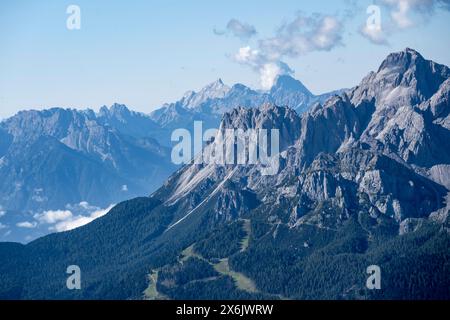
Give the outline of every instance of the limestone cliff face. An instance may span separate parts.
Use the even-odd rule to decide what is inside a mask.
[[[306,223],[334,228],[351,215],[366,214],[375,219],[389,219],[398,225],[402,224],[402,232],[406,232],[407,219],[428,218],[432,213],[441,212],[440,219],[446,219],[446,197],[448,192],[450,171],[450,132],[447,127],[450,107],[449,100],[449,84],[450,70],[446,67],[426,60],[412,49],[389,55],[376,73],[372,73],[363,80],[360,85],[338,96],[332,97],[322,105],[318,104],[300,117],[291,109],[268,104],[256,109],[238,108],[224,114],[220,128],[263,129],[276,128],[280,130],[280,168],[277,174],[268,176],[261,175],[261,164],[221,166],[213,164],[187,166],[172,177],[165,194],[171,202],[183,202],[185,197],[195,199],[193,207],[209,202],[214,204],[217,212],[227,212],[228,217],[234,217],[249,209],[243,205],[241,189],[250,192],[269,209],[280,216],[289,211],[289,225],[294,226]],[[230,194],[236,195],[234,201],[228,201]],[[218,198],[210,195],[221,194]]]

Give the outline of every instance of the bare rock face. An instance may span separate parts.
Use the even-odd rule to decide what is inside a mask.
[[[403,221],[400,224],[399,234],[402,235],[412,232],[416,231],[421,225],[423,221],[423,219],[418,219],[408,218]]]
[[[299,117],[292,109],[266,104],[257,109],[238,108],[224,114],[220,128],[263,129],[278,128],[280,132],[280,168],[276,175],[263,176],[259,165],[239,166],[206,165],[199,170],[190,165],[172,178],[176,185],[184,185],[188,181],[190,193],[196,193],[198,188],[204,195],[219,194],[214,206],[228,217],[238,216],[245,198],[239,190],[247,190],[256,196],[263,210],[275,221],[284,221],[292,227],[308,224],[314,224],[324,228],[336,228],[352,215],[365,214],[374,219],[389,219],[400,227],[401,234],[414,229],[413,222],[429,217],[433,212],[440,212],[446,208],[449,184],[450,146],[450,132],[447,127],[450,107],[449,102],[449,86],[450,70],[445,66],[426,60],[414,50],[407,50],[389,55],[377,71],[368,75],[359,86],[319,104]],[[188,196],[176,188],[165,190],[171,202]],[[209,188],[204,189],[206,178],[209,183]],[[228,187],[224,189],[224,181]]]
[[[249,109],[245,108],[238,108],[224,114],[220,127],[220,130],[227,129],[241,129],[245,131],[253,128],[270,130],[275,129],[279,130],[280,140],[280,151],[284,151],[288,147],[292,145],[298,139],[298,135],[300,132],[300,117],[290,108],[277,107],[270,104],[266,104],[258,108],[253,108]]]
[[[244,215],[248,213],[258,205],[258,201],[255,193],[248,189],[241,189],[237,188],[236,184],[230,181],[228,181],[221,189],[217,194],[217,198],[214,202],[214,207],[215,221],[231,221]]]

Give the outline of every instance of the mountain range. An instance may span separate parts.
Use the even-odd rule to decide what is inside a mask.
[[[236,86],[228,90],[216,82],[217,97],[204,93],[194,99],[192,94],[182,98],[193,102],[172,104],[151,115],[152,120],[162,125],[171,115],[176,120],[181,112],[197,113],[197,109],[224,112],[218,129],[278,129],[280,133],[279,171],[274,175],[262,175],[262,165],[224,165],[193,162],[178,169],[152,195],[119,203],[107,214],[80,228],[43,237],[28,244],[0,243],[0,297],[14,299],[443,299],[450,299],[450,223],[449,219],[450,159],[450,68],[428,60],[410,48],[391,54],[357,86],[316,104],[301,114],[288,107],[278,106],[269,100],[258,100],[258,106],[223,109],[212,101],[230,96]],[[82,271],[82,290],[67,290],[66,267],[76,264]],[[381,290],[370,290],[366,285],[367,267],[378,265],[381,271]],[[213,152],[219,143],[215,140],[205,146],[204,153]]]
[[[178,102],[166,105],[148,115],[130,110],[124,105],[115,104],[110,107],[102,106],[99,111],[56,108],[40,111],[22,111],[0,123],[0,210],[5,213],[0,219],[1,226],[0,241],[12,241],[27,242],[55,230],[55,226],[38,220],[43,214],[69,216],[70,220],[82,221],[92,214],[127,199],[147,195],[156,190],[177,167],[171,161],[171,132],[179,127],[193,131],[193,121],[202,120],[205,129],[218,127],[222,114],[235,106],[256,107],[263,103],[276,101],[303,110],[314,102],[324,100],[327,95],[315,97],[299,81],[287,76],[280,76],[270,92],[258,92],[238,83],[229,89],[220,79],[197,92],[189,92]]]
[[[187,92],[181,99],[173,103],[165,104],[150,114],[150,117],[162,127],[168,129],[184,128],[191,129],[193,121],[204,121],[204,128],[217,128],[224,113],[230,111],[238,106],[248,108],[256,108],[267,103],[284,106],[288,106],[300,114],[316,103],[322,103],[332,96],[346,90],[342,89],[331,92],[319,95],[312,94],[300,81],[295,79],[288,75],[279,75],[272,87],[269,91],[256,91],[242,84],[235,84],[231,88],[223,83],[221,78],[203,88],[199,92],[191,91]]]

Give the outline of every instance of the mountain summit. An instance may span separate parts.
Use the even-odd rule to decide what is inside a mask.
[[[300,113],[306,111],[308,107],[315,103],[317,100],[315,96],[299,81],[295,79],[288,75],[282,75],[278,76],[273,86],[270,91],[270,95],[276,105],[284,106],[288,106],[296,110]]]
[[[395,53],[391,53],[382,63],[377,72],[372,72],[367,76],[353,93],[352,100],[355,104],[365,99],[375,98],[378,105],[384,108],[388,108],[392,106],[405,104],[410,105],[414,105],[429,99],[438,90],[440,85],[450,76],[450,71],[448,67],[423,58],[419,53],[414,50],[408,48],[403,51]]]
[[[280,90],[299,92],[303,92],[305,95],[312,96],[312,93],[299,81],[288,75],[281,75],[279,76],[278,76],[273,86],[270,91],[273,92]]]
[[[220,99],[225,97],[228,92],[229,92],[230,88],[224,84],[220,78],[212,83],[206,86],[197,93],[193,91],[187,93],[182,100],[181,105],[189,109],[194,109],[198,107],[203,103],[205,103],[212,99]]]

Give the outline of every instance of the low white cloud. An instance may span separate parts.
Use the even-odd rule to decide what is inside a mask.
[[[266,55],[261,54],[259,50],[252,49],[250,46],[246,46],[239,49],[238,53],[235,54],[234,59],[238,63],[250,66],[253,70],[259,73],[260,77],[260,84],[262,88],[266,90],[270,89],[273,85],[276,79],[279,75],[292,74],[293,70],[290,69],[288,65],[281,61],[272,61],[265,56]]]
[[[79,206],[85,209],[90,209],[91,207],[88,202],[84,201],[83,201],[79,203]],[[70,206],[66,206],[66,207],[70,208]]]
[[[113,208],[114,204],[105,209],[100,209],[93,212],[87,216],[79,215],[75,216],[71,215],[71,217],[63,221],[60,221],[50,228],[58,232],[59,232],[72,230],[87,224],[98,218],[103,216],[109,212]]]
[[[260,70],[260,80],[262,88],[267,90],[271,88],[274,84],[279,75],[292,74],[293,72],[287,65],[281,62],[276,62],[274,63],[267,63],[262,66]]]
[[[25,221],[24,222],[20,222],[16,224],[16,226],[22,228],[26,228],[30,229],[38,227],[37,226],[37,222],[33,222]]]
[[[72,212],[68,210],[50,210],[34,216],[34,218],[38,220],[39,222],[49,224],[53,224],[59,221],[63,221],[71,218],[72,216]]]
[[[237,62],[245,64],[248,64],[252,66],[258,66],[260,62],[259,61],[260,58],[258,50],[251,49],[250,45],[239,49],[234,58]]]
[[[72,219],[65,221],[59,222],[54,226],[50,228],[58,232],[69,231],[87,224],[93,221],[94,219],[90,217],[82,216],[77,216]]]
[[[4,229],[7,228],[7,225],[3,224],[0,222],[0,229]]]
[[[273,63],[264,64],[261,70],[261,86],[265,89],[270,89],[273,85],[277,77],[280,73],[280,69],[277,64]]]
[[[91,205],[88,202],[84,201],[77,204],[69,204],[65,206],[65,209],[61,210],[48,210],[33,216],[33,218],[37,221],[33,222],[34,228],[38,225],[48,225],[48,230],[59,232],[71,230],[87,224],[109,212],[114,205],[111,205],[104,209]],[[23,224],[22,227],[31,226],[27,224]]]

